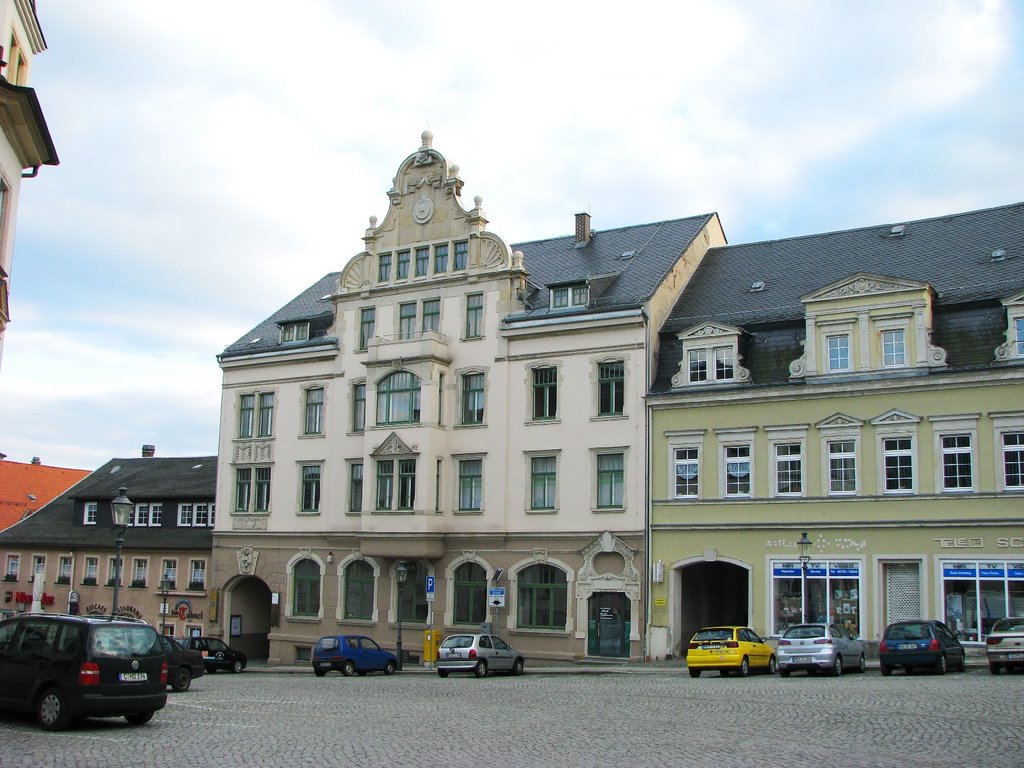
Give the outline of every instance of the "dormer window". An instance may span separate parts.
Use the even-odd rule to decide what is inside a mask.
[[[562,309],[578,307],[586,307],[589,302],[589,287],[586,284],[563,286],[551,289],[551,309]]]
[[[1002,301],[1006,309],[1007,319],[1007,329],[1005,335],[1006,341],[995,349],[995,358],[999,361],[1019,362],[1024,360],[1024,293],[1020,293]]]
[[[740,329],[716,324],[705,324],[682,333],[678,336],[683,346],[683,358],[680,365],[680,369],[672,379],[673,387],[690,385],[721,384],[749,381],[751,372],[737,363]]]
[[[281,343],[306,341],[309,337],[309,327],[310,325],[308,321],[301,321],[297,322],[286,323],[281,326]]]

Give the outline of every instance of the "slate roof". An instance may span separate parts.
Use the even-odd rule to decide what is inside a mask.
[[[222,359],[252,354],[285,347],[297,349],[329,343],[336,343],[336,339],[325,336],[326,331],[333,322],[333,303],[328,297],[335,292],[340,272],[333,272],[324,276],[232,344],[228,345],[220,355]],[[281,343],[280,323],[310,320],[310,338],[303,342]]]
[[[652,393],[670,391],[670,377],[679,370],[681,347],[675,334],[712,319],[744,329],[740,352],[743,365],[751,370],[754,386],[787,382],[789,363],[801,356],[805,312],[800,297],[859,272],[930,283],[935,293],[932,343],[946,350],[951,369],[991,365],[994,348],[1005,340],[1006,319],[1000,300],[1024,290],[1024,202],[1005,206],[914,221],[899,221],[855,229],[769,241],[725,246],[709,250],[661,329],[661,354]],[[764,282],[763,291],[751,291],[754,281]],[[993,259],[993,251],[1005,251],[1002,260]]]
[[[688,246],[715,214],[705,214],[696,216],[606,230],[594,230],[587,244],[578,246],[574,235],[514,244],[511,249],[522,251],[530,283],[539,290],[529,296],[527,310],[509,315],[506,320],[511,321],[585,312],[591,313],[638,307],[648,300]],[[581,282],[591,279],[591,302],[588,308],[550,310],[548,286]]]
[[[661,281],[714,214],[703,215],[594,232],[586,245],[576,247],[575,234],[515,244],[510,248],[522,251],[531,286],[538,289],[528,298],[528,310],[508,316],[507,320],[520,320],[556,314],[561,316],[582,312],[609,311],[640,306],[652,296]],[[338,342],[335,338],[323,335],[333,322],[333,304],[327,297],[335,291],[340,271],[326,275],[240,338],[226,347],[219,356],[222,360],[285,348],[294,349]],[[589,308],[550,311],[547,286],[588,280],[592,283],[592,299]],[[280,324],[299,320],[311,320],[310,339],[304,342],[280,343]],[[623,259],[628,251],[634,255]]]
[[[113,547],[114,537],[109,501],[116,496],[121,485],[127,487],[129,498],[134,502],[163,502],[163,526],[130,528],[126,532],[126,547],[134,549],[209,549],[212,545],[212,528],[176,528],[177,501],[213,501],[215,497],[217,456],[198,457],[146,458],[112,459],[29,517],[0,532],[0,546],[29,546],[76,549],[90,548],[109,549]],[[81,518],[82,502],[100,501],[97,525],[83,525]]]
[[[90,470],[55,467],[34,463],[21,463],[4,460],[0,462],[0,531],[4,530],[20,520],[36,511],[83,478],[90,474]]]

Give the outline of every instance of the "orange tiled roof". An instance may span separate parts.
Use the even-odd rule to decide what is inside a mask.
[[[28,464],[2,460],[0,464],[0,530],[5,530],[26,516],[36,511],[91,473],[91,470],[73,469],[47,466],[40,464]]]

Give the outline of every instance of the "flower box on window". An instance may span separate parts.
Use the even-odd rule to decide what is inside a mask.
[[[195,581],[189,583],[188,588],[190,590],[205,590],[205,582],[193,582]]]
[[[112,578],[107,580],[106,586],[111,587],[115,586],[114,585],[116,580]]]
[[[59,576],[56,580],[56,584],[70,584],[70,578],[65,576]]]
[[[97,579],[93,577],[86,577],[82,579],[81,584],[84,586],[95,586],[97,583]]]
[[[8,582],[13,582],[17,581],[17,575],[8,574],[3,577],[3,581]]]
[[[133,588],[142,588],[146,587],[146,581],[143,579],[136,579],[131,582],[130,586]]]

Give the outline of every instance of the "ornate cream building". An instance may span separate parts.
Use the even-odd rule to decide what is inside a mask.
[[[532,657],[641,657],[645,632],[647,443],[644,398],[657,358],[657,332],[705,250],[725,242],[716,214],[601,231],[592,229],[589,214],[576,214],[572,236],[514,244],[489,231],[480,196],[464,207],[460,171],[437,152],[427,131],[419,148],[399,164],[382,221],[371,216],[362,251],[262,322],[219,355],[223,377],[213,581],[221,590],[223,634],[231,616],[250,632],[265,633],[270,663],[304,660],[318,636],[339,631],[366,633],[391,646],[401,625],[406,650],[419,657],[428,627],[436,636],[493,622],[500,633]]]

